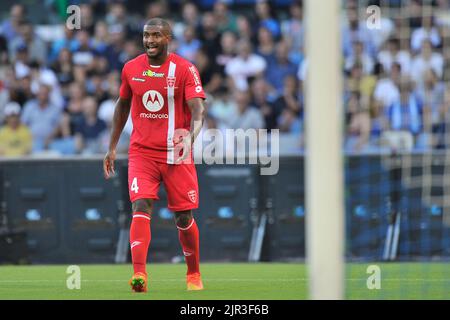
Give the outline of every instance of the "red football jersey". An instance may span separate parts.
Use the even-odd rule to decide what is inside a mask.
[[[120,96],[126,99],[131,98],[131,114],[133,125],[133,130],[131,135],[129,152],[145,153],[157,161],[174,164],[174,132],[178,129],[190,130],[191,114],[187,104],[188,100],[197,97],[205,99],[205,95],[197,68],[191,62],[171,52],[165,62],[160,66],[154,66],[150,65],[146,54],[142,54],[126,63],[122,71],[122,81],[120,89]]]

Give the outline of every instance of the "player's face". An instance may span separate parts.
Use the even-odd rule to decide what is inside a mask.
[[[161,26],[149,26],[145,25],[143,32],[143,45],[146,52],[149,57],[153,58],[157,58],[163,55],[167,54],[168,44],[170,40],[170,36],[167,31]]]

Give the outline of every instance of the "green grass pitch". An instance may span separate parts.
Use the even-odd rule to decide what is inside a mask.
[[[210,299],[215,300],[238,300],[243,299],[256,300],[283,299],[288,300],[307,299],[307,269],[305,264],[297,263],[203,263],[201,267],[205,291],[187,292],[185,284],[185,264],[149,264],[147,269],[150,275],[149,291],[144,294],[131,293],[128,283],[132,270],[131,265],[81,265],[81,289],[68,290],[65,282],[70,275],[66,273],[67,265],[0,266],[0,299],[109,299],[196,300]],[[366,282],[369,275],[367,271],[368,264],[347,264],[346,279],[346,299],[450,299],[450,263],[374,263],[381,268],[381,289],[368,290]]]

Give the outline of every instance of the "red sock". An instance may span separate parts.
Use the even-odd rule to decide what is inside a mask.
[[[131,250],[134,273],[141,272],[146,274],[146,270],[147,254],[151,238],[150,219],[150,215],[146,213],[140,212],[134,212],[132,222],[130,228],[130,246]]]
[[[199,231],[196,223],[193,218],[186,228],[177,227],[179,231],[179,240],[183,250],[183,252],[187,266],[187,274],[199,273]]]

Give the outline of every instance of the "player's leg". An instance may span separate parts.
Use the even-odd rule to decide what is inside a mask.
[[[128,178],[130,199],[132,203],[132,220],[130,228],[130,245],[134,274],[130,282],[133,291],[138,292],[145,292],[147,288],[147,274],[146,270],[147,254],[151,239],[151,216],[153,204],[153,199],[158,199],[157,195],[160,182],[160,175],[158,166],[149,162],[147,159],[142,159],[136,156],[130,156]]]
[[[146,266],[148,249],[151,239],[151,230],[150,226],[153,201],[152,199],[138,199],[132,203],[133,216],[130,228],[130,244],[133,268],[134,270],[134,274],[130,281],[131,286],[133,291],[138,292],[147,292],[147,277]]]
[[[199,273],[199,231],[191,210],[184,211],[175,212],[175,220],[179,235],[179,239],[185,258],[187,266],[187,274]]]
[[[199,290],[203,289],[203,284],[201,280],[199,262],[200,255],[199,248],[199,231],[195,220],[192,214],[192,210],[187,210],[183,211],[179,211],[175,212],[176,225],[178,229],[179,239],[183,252],[187,266],[187,290]]]
[[[151,240],[151,230],[150,226],[152,207],[152,199],[138,199],[132,203],[132,220],[130,228],[130,244],[133,266],[135,273],[139,272],[146,273],[146,264],[148,248]]]
[[[181,164],[179,165],[166,165],[166,168],[162,172],[163,181],[167,190],[168,202],[168,207],[175,215],[176,225],[178,229],[179,239],[183,252],[187,266],[187,278],[188,290],[199,290],[203,288],[200,277],[199,262],[200,258],[199,241],[199,231],[191,210],[198,208],[198,185],[197,176],[194,164]]]

